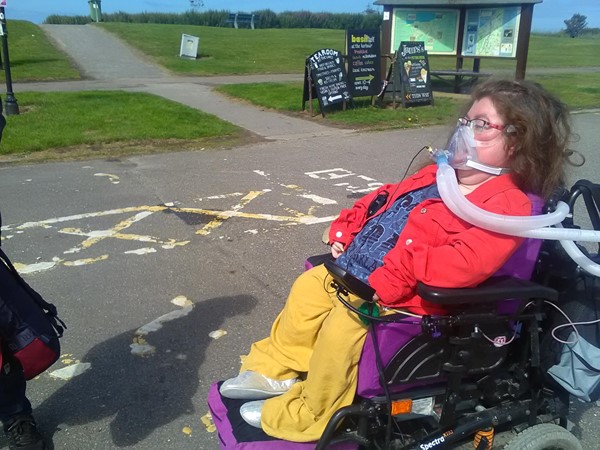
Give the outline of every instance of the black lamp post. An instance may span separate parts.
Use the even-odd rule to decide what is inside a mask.
[[[0,6],[0,30],[2,42],[2,58],[4,63],[4,67],[7,90],[4,105],[6,115],[19,115],[19,109],[17,101],[12,90],[12,80],[10,66],[9,54],[7,38],[7,32],[5,12],[5,8]]]

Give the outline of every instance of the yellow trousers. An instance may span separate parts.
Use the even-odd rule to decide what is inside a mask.
[[[297,383],[286,394],[266,400],[260,423],[267,434],[282,439],[301,442],[314,441],[320,438],[328,421],[337,410],[352,403],[356,391],[358,363],[368,328],[337,299],[329,285],[331,278],[322,265],[303,273],[294,283],[285,306],[273,324],[269,337],[253,344],[240,370],[253,370],[273,379],[282,380],[306,375],[306,379]],[[354,297],[351,302],[356,306],[363,302]]]

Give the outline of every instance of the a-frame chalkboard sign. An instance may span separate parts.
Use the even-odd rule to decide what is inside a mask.
[[[420,41],[402,41],[396,54],[393,72],[393,83],[395,92],[400,87],[401,98],[403,107],[433,105],[433,97],[432,93],[428,57],[424,42]]]
[[[350,101],[352,97],[350,91],[343,58],[339,51],[332,49],[320,49],[306,59],[302,110],[305,110],[305,102],[309,102],[310,113],[312,114],[312,100],[317,97],[323,117],[325,114],[325,109],[339,103]]]
[[[380,34],[379,30],[347,29],[346,40],[349,86],[353,97],[369,96],[373,97],[379,94],[381,90],[381,61]]]

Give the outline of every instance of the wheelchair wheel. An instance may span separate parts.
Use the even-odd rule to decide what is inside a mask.
[[[529,428],[520,433],[504,447],[504,450],[583,450],[577,438],[564,428],[558,425],[548,423],[546,424],[539,424]]]

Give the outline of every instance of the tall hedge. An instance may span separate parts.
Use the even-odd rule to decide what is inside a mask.
[[[331,13],[321,12],[315,13],[308,11],[286,11],[279,14],[267,9],[248,12],[257,16],[255,27],[260,28],[314,28],[337,29],[364,28],[377,28],[381,25],[382,17],[380,13],[371,11],[363,13]],[[231,11],[223,10],[209,10],[205,12],[199,12],[191,10],[180,14],[170,13],[156,13],[146,12],[133,14],[120,11],[115,13],[102,14],[102,21],[107,22],[177,24],[186,25],[196,25],[220,27],[231,27],[232,25],[228,20]],[[50,15],[43,22],[49,24],[83,24],[93,22],[89,16],[68,16]]]

